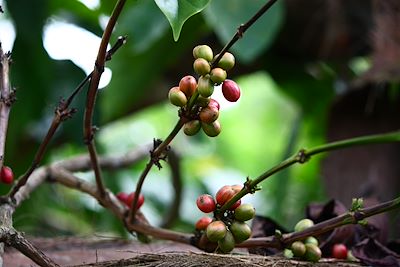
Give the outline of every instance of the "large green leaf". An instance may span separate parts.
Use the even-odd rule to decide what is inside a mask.
[[[204,9],[211,0],[155,0],[156,3],[161,10],[167,18],[171,26],[173,33],[174,40],[177,41],[179,37],[183,25],[188,18],[198,13]]]
[[[226,43],[230,40],[235,33],[239,25],[245,23],[265,4],[265,0],[250,0],[246,1],[240,0],[230,0],[228,5],[226,0],[213,0],[204,12],[207,21],[210,27],[214,29],[221,42]],[[282,1],[278,1],[272,8],[257,21],[251,27],[238,42],[234,45],[233,50],[238,58],[243,62],[250,62],[271,45],[275,38],[282,24],[284,15],[284,10]]]

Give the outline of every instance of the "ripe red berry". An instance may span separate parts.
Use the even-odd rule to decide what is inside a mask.
[[[3,165],[0,172],[0,179],[3,183],[7,184],[11,184],[12,183],[14,179],[14,175],[11,168]]]
[[[180,80],[179,85],[180,90],[188,97],[192,96],[195,91],[197,87],[197,82],[195,78],[193,76],[187,75]]]
[[[195,227],[197,230],[205,230],[210,223],[211,223],[213,219],[209,217],[203,217],[201,218],[196,222]]]
[[[215,201],[212,196],[207,194],[203,194],[198,197],[196,202],[197,206],[201,211],[205,213],[209,213],[214,211],[216,207],[216,205]]]
[[[343,244],[335,244],[332,248],[332,257],[333,257],[337,259],[346,259],[348,254],[347,247]]]
[[[129,208],[132,206],[133,201],[135,197],[135,192],[133,192],[129,194],[125,203]],[[144,204],[144,200],[145,200],[143,195],[141,194],[140,194],[137,202],[137,206],[136,209],[140,209],[140,207]]]
[[[237,193],[232,186],[228,185],[226,185],[219,189],[217,193],[216,194],[216,200],[218,204],[222,206],[223,205],[227,202]],[[234,203],[229,209],[232,210],[236,209],[241,204],[241,200],[240,199]]]
[[[219,115],[219,110],[214,107],[205,107],[207,108],[202,108],[202,109],[199,114],[200,121],[206,123],[210,124],[211,123],[218,119]]]
[[[222,84],[222,92],[224,96],[226,99],[227,100],[231,102],[235,102],[239,99],[241,94],[239,86],[232,80],[226,79]]]
[[[208,106],[211,107],[216,108],[218,110],[220,109],[220,105],[218,101],[214,99],[210,98],[212,99],[209,99],[209,101]]]
[[[120,192],[116,194],[117,199],[119,200],[125,204],[127,203],[128,195],[128,194],[124,192]]]

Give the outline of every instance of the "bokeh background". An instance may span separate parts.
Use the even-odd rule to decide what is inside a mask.
[[[400,37],[396,27],[399,22],[399,5],[396,1],[338,0],[317,1],[281,0],[247,32],[232,48],[238,64],[227,74],[241,86],[242,98],[234,104],[224,101],[218,89],[214,96],[220,101],[222,132],[217,138],[209,138],[202,133],[190,138],[180,133],[171,145],[179,156],[183,187],[183,198],[173,228],[192,232],[194,222],[202,215],[195,207],[195,198],[202,193],[215,193],[222,185],[243,183],[248,176],[254,178],[300,149],[312,147],[331,140],[399,129],[399,73]],[[128,35],[128,42],[107,64],[97,101],[95,123],[100,129],[95,138],[101,155],[124,153],[151,143],[154,138],[165,138],[178,120],[177,109],[167,102],[168,89],[178,84],[181,77],[192,73],[192,48],[199,44],[209,44],[217,54],[238,28],[266,2],[258,0],[212,0],[204,11],[188,19],[183,28],[179,40],[175,42],[168,22],[153,0],[128,1],[112,37],[113,42],[120,35]],[[0,38],[4,49],[13,52],[12,83],[17,90],[18,101],[13,105],[7,140],[5,162],[19,176],[28,168],[52,118],[54,109],[61,98],[68,96],[93,67],[102,32],[115,2],[108,0],[38,0],[34,1],[0,0],[5,13],[0,15]],[[308,203],[336,198],[349,207],[352,197],[364,196],[380,200],[392,199],[399,191],[398,145],[388,145],[351,149],[315,157],[306,164],[296,166],[279,173],[262,183],[262,190],[244,199],[254,204],[259,215],[270,217],[289,229],[301,218]],[[76,235],[81,236],[103,235],[114,236],[128,236],[120,222],[91,199],[80,193],[54,184],[43,184],[16,212],[14,222],[17,229],[36,236]],[[83,137],[82,119],[86,92],[82,92],[72,105],[79,110],[74,117],[63,124],[52,142],[43,164],[86,153]],[[162,224],[174,193],[169,165],[160,170],[153,169],[142,188],[147,201],[141,210],[154,225]],[[144,158],[141,162],[123,170],[104,172],[105,183],[114,192],[134,190],[136,182],[148,159]],[[90,181],[94,181],[93,174],[89,172],[76,174]],[[390,222],[398,226],[399,213],[391,213]],[[0,191],[5,194],[10,188],[2,184]]]

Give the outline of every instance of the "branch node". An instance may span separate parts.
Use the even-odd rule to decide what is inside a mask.
[[[168,154],[169,149],[170,151],[170,146],[167,146],[165,150],[158,155],[155,153],[154,153],[157,148],[162,144],[162,140],[160,139],[153,139],[153,148],[150,152],[151,162],[158,167],[159,171],[162,167],[160,160],[162,160],[166,161]]]
[[[96,70],[100,73],[103,73],[105,68],[103,64],[99,64],[96,60],[95,65]]]
[[[245,24],[241,24],[237,29],[237,34],[238,38],[242,38],[246,29],[245,28]]]
[[[297,155],[298,162],[302,164],[308,161],[310,157],[307,154],[305,149],[300,149],[300,150]]]

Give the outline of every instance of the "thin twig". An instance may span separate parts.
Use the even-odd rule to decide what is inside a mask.
[[[39,147],[31,164],[26,172],[19,178],[17,183],[11,190],[8,197],[14,198],[15,194],[21,187],[25,185],[28,179],[32,173],[39,165],[42,160],[48,146],[55,133],[62,122],[71,117],[76,110],[69,108],[73,100],[82,89],[92,76],[92,72],[84,78],[84,79],[75,89],[69,97],[65,100],[60,101],[55,111],[54,117],[45,137]],[[126,41],[126,37],[119,37],[117,41],[111,49],[107,53],[107,60],[110,60],[112,56]]]
[[[104,70],[104,67],[107,56],[106,49],[111,37],[112,32],[116,24],[118,18],[125,4],[126,0],[119,0],[116,4],[103,34],[99,48],[94,68],[88,89],[84,117],[84,140],[87,146],[95,175],[97,187],[102,197],[106,197],[106,191],[102,179],[100,166],[99,165],[98,158],[94,141],[94,130],[95,128],[92,123],[95,103],[99,84],[101,76]]]

